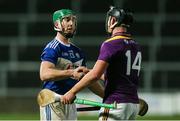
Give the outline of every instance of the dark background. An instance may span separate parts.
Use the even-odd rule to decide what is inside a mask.
[[[97,58],[100,45],[107,37],[105,30],[105,17],[110,5],[113,5],[133,11],[135,19],[134,25],[130,29],[135,40],[136,40],[142,45],[143,51],[143,63],[139,92],[179,92],[180,78],[179,74],[180,72],[180,41],[179,43],[180,35],[180,15],[179,17],[180,9],[180,0],[10,0],[1,0],[0,3],[0,91],[0,100],[2,106],[0,111],[5,112],[12,112],[23,111],[30,112],[37,111],[36,97],[37,93],[41,88],[41,83],[39,76],[40,55],[46,43],[52,39],[53,39],[56,33],[53,29],[52,19],[52,15],[55,10],[66,8],[72,9],[77,13],[78,19],[77,31],[75,36],[72,41],[78,46],[83,49],[87,56],[87,66],[91,68]],[[6,105],[16,106],[16,109],[12,109],[6,108]]]

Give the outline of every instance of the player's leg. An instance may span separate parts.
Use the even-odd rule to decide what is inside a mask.
[[[140,109],[139,108],[139,104],[131,104],[130,107],[133,112],[132,113],[130,117],[129,116],[129,120],[135,120],[137,115],[138,115]]]
[[[109,113],[110,109],[102,107],[99,111],[99,121],[106,121],[109,117]]]
[[[77,120],[77,112],[76,105],[74,104],[67,104],[69,105],[65,105],[65,110],[66,120],[74,120],[72,121]]]
[[[128,120],[131,116],[133,120],[135,118],[132,116],[136,116],[138,112],[138,109],[136,108],[134,108],[134,104],[137,108],[137,104],[127,103],[120,103],[122,104],[117,104],[117,109],[107,109],[101,108],[99,112],[100,113],[99,118],[100,121],[105,120],[111,121],[120,120]]]
[[[63,106],[61,103],[57,102],[55,103],[53,103],[48,105],[44,107],[40,107],[40,120],[43,121],[59,120],[66,120],[64,104]]]
[[[40,120],[43,121],[51,120],[51,110],[48,104],[46,107],[40,107]]]
[[[117,104],[117,109],[109,109],[101,108],[99,112],[100,113],[99,117],[99,121],[107,121],[105,120],[110,121],[125,120],[129,119],[127,117],[126,111],[127,107],[128,106],[124,103],[120,104]]]

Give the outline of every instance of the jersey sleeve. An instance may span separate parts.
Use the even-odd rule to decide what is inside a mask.
[[[58,57],[57,53],[56,53],[55,49],[51,48],[45,48],[42,53],[41,56],[41,61],[48,61],[56,65]]]
[[[112,56],[110,44],[104,42],[101,46],[99,55],[98,60],[102,60],[108,62],[108,64]]]

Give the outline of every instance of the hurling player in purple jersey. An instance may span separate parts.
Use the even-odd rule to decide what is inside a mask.
[[[106,24],[106,31],[110,34],[110,38],[104,41],[101,46],[98,59],[95,64],[92,70],[88,73],[69,91],[62,97],[62,103],[71,103],[75,96],[78,92],[92,83],[96,82],[104,73],[105,89],[105,95],[103,99],[103,103],[112,103],[117,102],[117,109],[111,109],[101,108],[100,111],[99,120],[134,120],[139,111],[139,100],[137,90],[138,86],[138,82],[140,73],[142,56],[141,53],[141,48],[139,44],[134,40],[128,32],[128,28],[132,26],[133,20],[132,13],[116,7],[111,7],[107,13]]]
[[[81,77],[89,71],[85,66],[85,56],[80,48],[71,43],[70,38],[72,38],[75,32],[77,23],[76,21],[76,17],[75,13],[71,10],[67,9],[62,9],[54,12],[53,17],[54,28],[57,33],[54,39],[47,44],[43,51],[41,55],[41,60],[42,60],[40,68],[40,77],[43,82],[43,89],[49,89],[61,95],[65,94],[68,91],[76,84]],[[44,121],[45,120],[77,120],[77,114],[75,104],[71,104],[65,105],[60,102],[55,102],[44,107],[40,107],[40,119]],[[98,83],[94,83],[94,84],[90,86],[90,88],[93,92],[101,97],[105,96],[104,95],[104,91],[102,86]]]

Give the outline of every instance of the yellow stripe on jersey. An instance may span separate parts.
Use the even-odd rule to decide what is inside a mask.
[[[113,37],[109,39],[108,39],[104,42],[107,42],[119,39],[132,39],[130,37],[122,36],[117,36]]]

